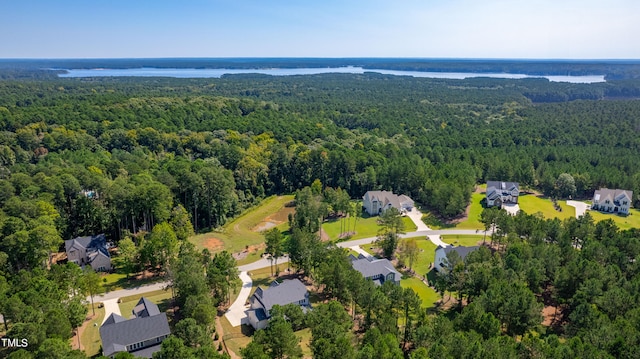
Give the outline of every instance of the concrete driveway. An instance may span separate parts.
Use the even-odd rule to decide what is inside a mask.
[[[576,211],[575,215],[577,219],[578,218],[584,215],[589,208],[590,210],[590,206],[586,203],[578,201],[577,201],[570,200],[566,201],[567,205],[574,207]]]
[[[406,215],[413,221],[417,228],[417,231],[427,231],[431,229],[422,221],[422,217],[423,215],[415,206],[410,212],[406,212]]]
[[[246,271],[241,271],[239,277],[242,281],[242,287],[238,296],[229,308],[225,314],[225,316],[233,327],[248,323],[248,318],[246,312],[249,306],[245,304],[249,296],[252,286],[252,280]]]
[[[519,212],[520,208],[518,204],[506,204],[501,207],[506,210],[510,215],[514,216]]]
[[[121,315],[121,312],[118,303],[118,298],[114,298],[116,299],[112,299],[104,300],[103,303],[105,311],[105,315],[101,324],[103,324],[109,316],[113,313],[120,315]]]

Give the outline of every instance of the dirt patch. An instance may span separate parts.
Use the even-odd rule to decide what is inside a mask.
[[[234,253],[232,255],[234,259],[239,260],[246,258],[249,254],[254,252],[263,251],[266,247],[266,243],[262,243],[258,245],[253,245],[240,252]]]
[[[204,239],[203,243],[203,247],[207,249],[211,252],[216,252],[221,250],[224,249],[224,244],[220,239],[213,237],[209,237]]]
[[[78,337],[82,338],[84,332],[91,322],[95,317],[95,316],[91,314],[91,309],[90,312],[83,323],[77,330],[77,332],[75,332],[70,340],[70,343],[73,350],[83,350],[85,349],[83,345],[82,344],[78,342]]]
[[[280,224],[288,222],[288,218],[289,214],[295,214],[295,207],[283,207],[275,213],[274,213],[266,217],[259,223],[250,230],[254,232],[259,232],[267,230],[272,228]]]
[[[559,315],[557,306],[545,306],[542,311],[543,319],[542,325],[543,325],[548,327],[556,324],[557,316]]]

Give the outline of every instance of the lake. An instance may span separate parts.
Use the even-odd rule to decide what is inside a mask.
[[[425,78],[454,79],[461,79],[479,77],[501,78],[508,79],[539,78],[545,78],[553,82],[590,83],[605,82],[604,75],[572,76],[537,76],[521,74],[499,73],[474,73],[452,72],[430,72],[372,69],[348,66],[348,67],[314,68],[281,68],[259,69],[220,69],[170,68],[139,68],[117,69],[68,69],[66,74],[59,74],[59,77],[77,78],[82,77],[119,77],[128,76],[151,77],[198,78],[219,78],[224,74],[262,74],[276,76],[307,75],[330,73],[342,73],[361,74],[367,72],[372,72],[389,75],[418,77]]]

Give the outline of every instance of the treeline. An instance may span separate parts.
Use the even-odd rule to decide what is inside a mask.
[[[441,307],[424,309],[418,296],[411,290],[387,282],[378,287],[351,268],[345,249],[322,245],[314,232],[325,197],[312,187],[298,192],[295,199],[304,210],[292,219],[292,235],[283,244],[300,276],[312,282],[323,302],[306,314],[297,306],[274,307],[268,329],[255,333],[253,340],[242,352],[243,358],[301,358],[301,348],[293,331],[311,328],[310,346],[314,358],[462,358],[561,358],[568,357],[601,358],[633,358],[640,354],[640,333],[639,318],[640,279],[636,259],[640,252],[640,235],[637,230],[620,231],[611,220],[595,223],[588,214],[578,219],[546,220],[539,215],[521,212],[515,217],[495,208],[482,212],[482,221],[487,229],[494,228],[493,233],[486,238],[486,245],[471,253],[462,261],[455,251],[449,254],[447,264],[431,283],[442,296]]]

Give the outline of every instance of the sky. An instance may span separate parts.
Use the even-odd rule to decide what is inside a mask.
[[[640,59],[640,0],[315,0],[0,0],[0,58],[143,58],[166,57],[406,57],[429,58],[515,58],[538,59]]]

